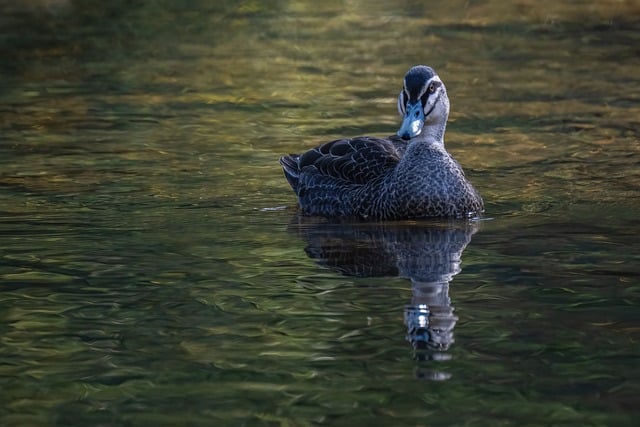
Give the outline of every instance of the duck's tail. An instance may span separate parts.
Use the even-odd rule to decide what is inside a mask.
[[[285,177],[294,191],[297,192],[299,177],[300,170],[299,169],[299,163],[298,163],[300,155],[296,154],[291,154],[286,156],[282,156],[280,159],[280,164],[282,165]]]

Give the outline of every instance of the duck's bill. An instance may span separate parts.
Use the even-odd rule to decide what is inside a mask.
[[[414,104],[408,104],[406,110],[401,126],[397,133],[397,135],[404,139],[410,139],[420,134],[424,125],[425,117],[423,108],[421,102],[419,101]]]

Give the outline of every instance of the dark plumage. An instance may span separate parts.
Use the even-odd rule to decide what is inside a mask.
[[[398,101],[398,109],[403,117],[403,123],[397,135],[388,138],[360,137],[333,141],[314,148],[300,155],[293,154],[280,158],[286,178],[296,194],[303,213],[331,217],[387,220],[432,217],[453,217],[458,218],[476,216],[483,212],[483,202],[479,194],[467,180],[461,167],[444,148],[443,138],[449,110],[449,103],[445,87],[432,69],[424,66],[416,66],[407,73]]]

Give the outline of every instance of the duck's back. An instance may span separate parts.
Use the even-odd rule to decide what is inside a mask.
[[[392,173],[400,161],[406,149],[406,142],[399,138],[391,138],[385,139],[369,137],[358,137],[347,139],[339,139],[316,147],[300,155],[292,154],[280,159],[287,180],[298,197],[301,210],[306,214],[330,217],[363,217],[369,209],[364,206],[370,199],[380,198],[384,182]]]
[[[457,163],[443,148],[411,145],[399,137],[384,138],[360,137],[333,141],[310,150],[301,155],[284,156],[281,160],[285,175],[297,196],[302,211],[306,214],[333,217],[371,219],[399,219],[429,217],[462,217],[473,211],[479,213],[482,209],[482,202],[477,193],[465,179],[462,170]]]

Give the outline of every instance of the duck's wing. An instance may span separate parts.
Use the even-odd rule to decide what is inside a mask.
[[[385,173],[391,168],[395,168],[404,153],[404,147],[395,140],[370,137],[359,137],[355,138],[335,140],[312,149],[301,155],[297,159],[298,172],[307,172],[341,180],[346,183],[359,184],[364,184],[373,180]]]

